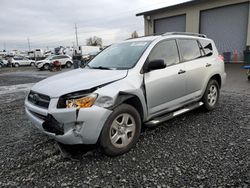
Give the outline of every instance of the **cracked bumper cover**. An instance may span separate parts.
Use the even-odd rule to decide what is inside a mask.
[[[107,109],[96,106],[92,106],[91,108],[83,108],[79,110],[78,117],[76,113],[76,109],[57,109],[57,105],[58,99],[52,99],[48,109],[44,109],[36,106],[31,103],[26,99],[25,102],[25,110],[28,117],[33,123],[36,127],[46,134],[55,139],[55,140],[64,144],[74,145],[75,144],[96,144],[102,129],[107,119],[112,112],[112,111]],[[55,133],[52,131],[48,131],[47,127],[49,121],[49,125],[56,126],[62,130],[59,134]],[[51,117],[56,121],[50,121],[50,117]],[[46,123],[46,127],[44,126]]]

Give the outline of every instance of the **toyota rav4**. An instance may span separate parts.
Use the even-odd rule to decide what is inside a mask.
[[[129,151],[136,143],[139,137],[142,126],[157,126],[163,122],[196,108],[202,107],[209,112],[217,106],[220,93],[220,89],[224,82],[226,76],[223,59],[219,54],[213,41],[204,35],[187,33],[167,33],[162,35],[131,39],[111,45],[89,62],[85,68],[81,68],[48,78],[34,85],[25,101],[26,114],[36,127],[59,142],[67,145],[84,144],[98,144],[104,153],[111,156],[119,155]]]

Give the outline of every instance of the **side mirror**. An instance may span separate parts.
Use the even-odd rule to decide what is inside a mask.
[[[148,72],[153,70],[157,70],[166,68],[166,65],[163,59],[156,59],[158,60],[153,60],[148,63],[147,70]]]

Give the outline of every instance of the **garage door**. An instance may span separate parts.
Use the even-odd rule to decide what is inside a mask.
[[[234,52],[237,50],[240,56],[241,61],[243,58],[243,52],[246,48],[247,34],[249,5],[247,2],[242,4],[232,5],[224,7],[203,11],[201,13],[200,32],[206,35],[214,40],[220,53],[227,52]]]
[[[186,15],[179,15],[181,16],[176,16],[167,18],[159,19],[154,21],[154,33],[157,34],[162,34],[168,32],[185,32],[186,28]]]

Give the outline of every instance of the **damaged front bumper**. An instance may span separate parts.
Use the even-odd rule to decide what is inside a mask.
[[[58,99],[51,99],[48,109],[39,107],[33,104],[26,98],[25,103],[25,110],[28,117],[33,123],[36,127],[46,134],[50,136],[59,142],[65,144],[73,145],[76,144],[96,144],[102,129],[107,119],[112,112],[112,111],[107,109],[96,106],[92,106],[91,108],[84,108],[80,109],[78,113],[76,109],[73,108],[69,109],[58,109],[57,107]]]

